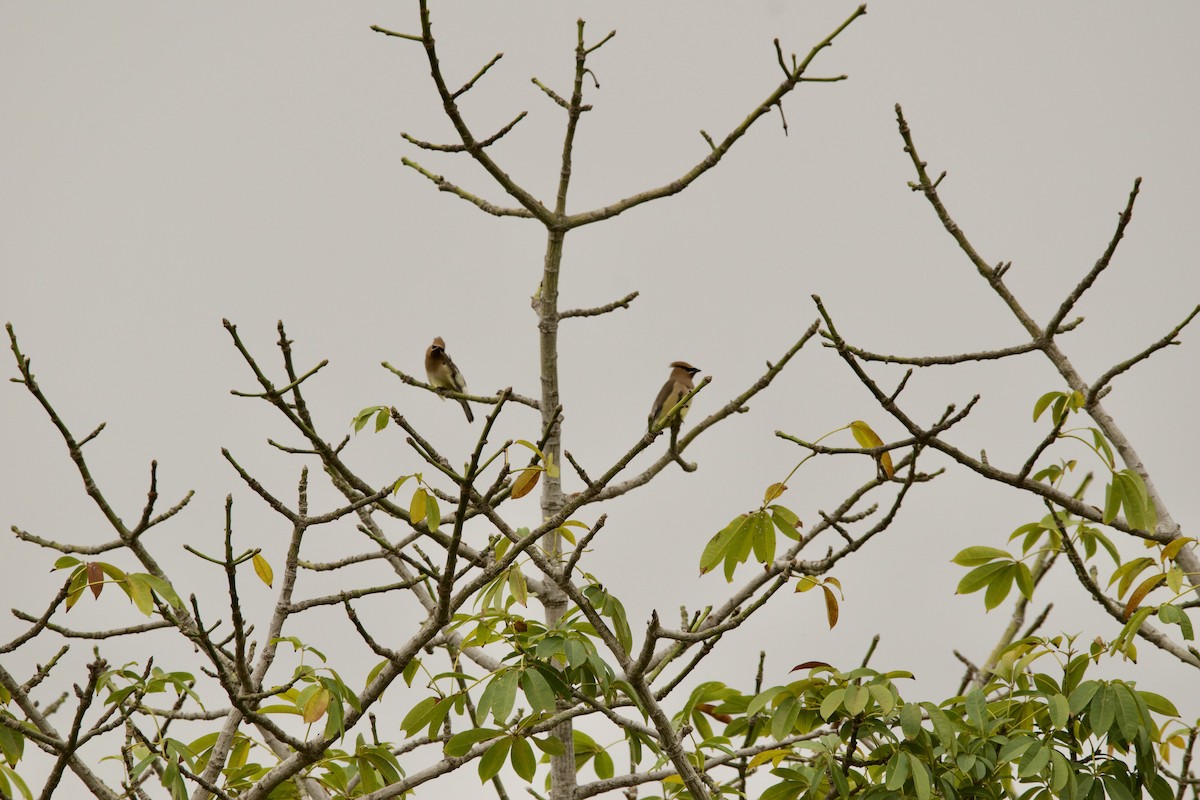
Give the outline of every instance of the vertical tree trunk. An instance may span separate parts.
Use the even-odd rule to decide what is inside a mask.
[[[540,350],[541,403],[543,429],[550,431],[544,451],[556,466],[561,463],[561,429],[555,418],[560,404],[557,364],[558,300],[558,281],[563,249],[564,232],[551,229],[548,236],[540,296],[537,306]],[[576,779],[572,723],[566,720],[552,731],[563,747],[563,754],[551,757],[551,800],[569,800],[573,797]],[[568,608],[566,595],[555,582],[547,578],[544,582],[545,594],[542,599],[547,627],[556,627]],[[560,478],[546,473],[542,485],[541,509],[544,519],[558,513],[564,504]],[[552,559],[561,560],[562,540],[558,532],[550,532],[542,544]]]

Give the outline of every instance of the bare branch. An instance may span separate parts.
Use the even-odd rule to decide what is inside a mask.
[[[394,374],[406,384],[423,389],[439,396],[443,396],[455,399],[465,399],[471,402],[482,404],[498,404],[502,395],[507,395],[507,401],[514,402],[527,406],[536,410],[540,409],[540,403],[536,400],[529,397],[513,393],[510,387],[499,391],[494,395],[476,395],[440,389],[407,374],[384,361],[380,364],[386,369]]]
[[[432,182],[439,191],[448,192],[472,203],[485,212],[492,215],[502,217],[506,216],[524,218],[531,218],[535,215],[526,209],[522,208],[501,207],[487,201],[465,190],[441,176],[430,172],[416,162],[404,156],[401,160],[402,164],[415,170]]]
[[[681,177],[665,185],[641,192],[607,206],[586,212],[570,215],[565,222],[566,228],[573,228],[607,219],[647,202],[679,193],[722,160],[724,156],[761,116],[765,115],[802,81],[806,69],[820,51],[832,45],[833,41],[855,20],[866,13],[866,5],[858,7],[851,16],[840,25],[828,36],[812,48],[803,61],[793,70],[784,69],[786,76],[776,89],[698,163]]]
[[[639,296],[639,292],[635,291],[618,300],[595,308],[579,309],[572,309],[560,312],[558,315],[559,320],[575,317],[586,317],[602,315],[613,311],[619,308],[623,309],[627,309],[632,301]]]
[[[405,140],[422,149],[441,152],[465,152],[467,148],[461,144],[437,144],[418,139],[402,131],[401,135]],[[504,136],[526,117],[528,112],[522,111],[509,123],[492,136],[478,143],[478,147],[485,148],[493,144]]]

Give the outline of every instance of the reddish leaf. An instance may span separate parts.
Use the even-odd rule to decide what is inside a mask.
[[[90,562],[86,564],[88,586],[96,598],[100,597],[104,584],[104,576],[102,566],[98,563],[94,562]]]

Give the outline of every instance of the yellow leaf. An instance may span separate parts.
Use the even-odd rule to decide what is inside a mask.
[[[776,748],[763,751],[752,758],[748,767],[752,769],[771,761],[776,767],[785,758],[792,755],[791,751],[786,749]]]
[[[884,443],[865,421],[856,420],[849,426],[856,440],[862,448],[867,449],[881,447]],[[890,452],[884,451],[877,456],[878,463],[886,476],[890,479],[894,476],[894,468]]]
[[[310,724],[315,722],[323,717],[327,710],[331,699],[331,693],[324,687],[320,687],[308,700],[305,704],[303,711],[303,718],[304,722]]]
[[[514,482],[511,495],[514,499],[518,499],[528,494],[537,485],[541,472],[540,468],[528,468],[519,473]]]
[[[815,579],[809,576],[802,576],[798,581],[796,587],[795,592],[806,592],[820,585]]]
[[[410,516],[410,520],[413,525],[418,524],[424,520],[426,513],[426,500],[427,494],[424,488],[418,488],[414,493],[411,500],[409,512]]]
[[[1173,540],[1163,548],[1162,555],[1162,559],[1175,559],[1184,546],[1195,541],[1195,539],[1188,537],[1180,537]]]
[[[261,581],[269,587],[273,587],[273,571],[269,563],[261,553],[256,553],[252,560],[254,571]]]
[[[788,487],[781,483],[773,483],[765,491],[763,503],[765,505],[769,504],[782,495],[786,491]]]

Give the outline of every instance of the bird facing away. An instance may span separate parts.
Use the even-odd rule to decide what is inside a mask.
[[[467,388],[467,384],[461,373],[449,356],[445,351],[445,341],[440,337],[435,337],[427,350],[425,356],[425,365],[428,381],[434,387],[440,390],[448,390],[465,393]],[[458,398],[469,422],[473,422],[474,416],[466,399]]]
[[[662,422],[668,412],[694,388],[693,377],[701,370],[685,362],[677,361],[670,365],[672,369],[668,379],[658,394],[648,418],[648,429],[652,429],[657,424]],[[691,401],[681,408],[671,427],[678,425],[686,414]]]

